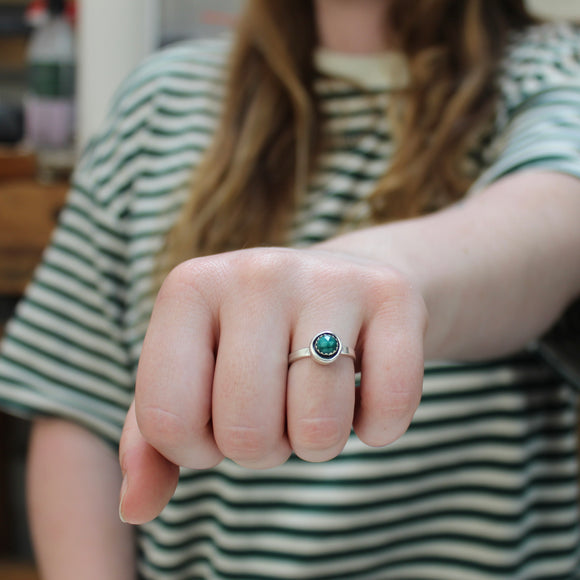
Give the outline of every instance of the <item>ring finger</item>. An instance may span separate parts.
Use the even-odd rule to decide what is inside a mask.
[[[315,350],[313,355],[304,353],[304,357],[290,363],[288,374],[287,403],[287,421],[288,435],[293,451],[304,460],[316,462],[331,460],[340,453],[347,441],[352,428],[355,396],[355,366],[352,359],[344,354],[336,354],[334,360],[328,364],[318,363]],[[328,332],[321,332],[328,328],[328,324],[321,320],[319,325],[314,326],[312,318],[306,317],[307,322],[296,329],[295,338],[293,342],[293,352],[307,348],[319,336],[318,346],[322,353],[323,358],[331,354],[336,348],[347,347],[353,352],[352,346],[357,336],[346,328],[351,325],[345,324],[341,329],[337,326]],[[339,340],[341,344],[335,344],[335,339]]]

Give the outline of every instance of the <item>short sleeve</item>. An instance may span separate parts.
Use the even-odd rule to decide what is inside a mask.
[[[496,125],[496,136],[488,152],[488,166],[479,177],[471,190],[475,191],[509,174],[523,170],[544,170],[565,173],[580,178],[580,29],[568,24],[545,24],[533,28],[517,36],[510,48],[504,61],[499,79],[500,96]]]
[[[79,423],[115,445],[118,441],[127,410],[132,399],[139,354],[153,304],[159,256],[168,234],[189,194],[192,175],[210,142],[219,117],[224,75],[230,44],[228,38],[181,43],[164,49],[147,59],[120,87],[103,131],[90,143],[77,167],[68,200],[51,243],[7,330],[0,352],[0,409],[25,417],[56,416]]]
[[[142,171],[141,154],[143,150],[148,119],[151,114],[157,82],[145,65],[127,81],[118,96],[102,133],[91,142],[79,163],[72,180],[69,196],[55,232],[31,283],[7,327],[0,355],[0,409],[28,418],[45,415],[69,419],[85,426],[110,441],[117,441],[127,409],[132,398],[135,362],[128,344],[125,320],[128,281],[128,233],[124,225],[124,218],[134,186]]]

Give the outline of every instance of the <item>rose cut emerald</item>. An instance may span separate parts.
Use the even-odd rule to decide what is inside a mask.
[[[337,353],[339,349],[339,340],[333,333],[322,333],[315,338],[313,345],[316,352],[320,357],[327,359],[334,357]]]

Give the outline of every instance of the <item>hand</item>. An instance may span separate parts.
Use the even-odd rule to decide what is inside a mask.
[[[190,260],[172,270],[159,292],[143,347],[137,377],[135,401],[128,415],[121,443],[121,466],[126,477],[120,509],[125,520],[139,524],[155,517],[168,502],[177,484],[179,465],[200,470],[214,466],[226,457],[248,468],[270,468],[284,463],[292,452],[307,461],[328,461],[341,452],[353,427],[359,438],[370,446],[384,446],[404,434],[420,401],[423,373],[423,340],[427,322],[425,303],[403,275],[390,268],[342,254],[317,250],[255,249]],[[307,346],[318,332],[330,330],[356,351],[357,361],[342,356],[326,367],[306,358],[288,365],[288,353]],[[355,390],[355,373],[361,370],[361,386]]]

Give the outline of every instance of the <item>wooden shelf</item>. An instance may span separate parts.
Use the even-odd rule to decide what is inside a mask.
[[[68,183],[42,184],[31,178],[24,178],[15,176],[2,178],[9,171],[0,164],[0,295],[20,295],[25,287],[39,261],[57,220],[59,212],[63,205],[68,189]]]
[[[18,563],[0,560],[0,578],[3,580],[40,580],[40,577],[37,573],[33,565],[28,563]]]

